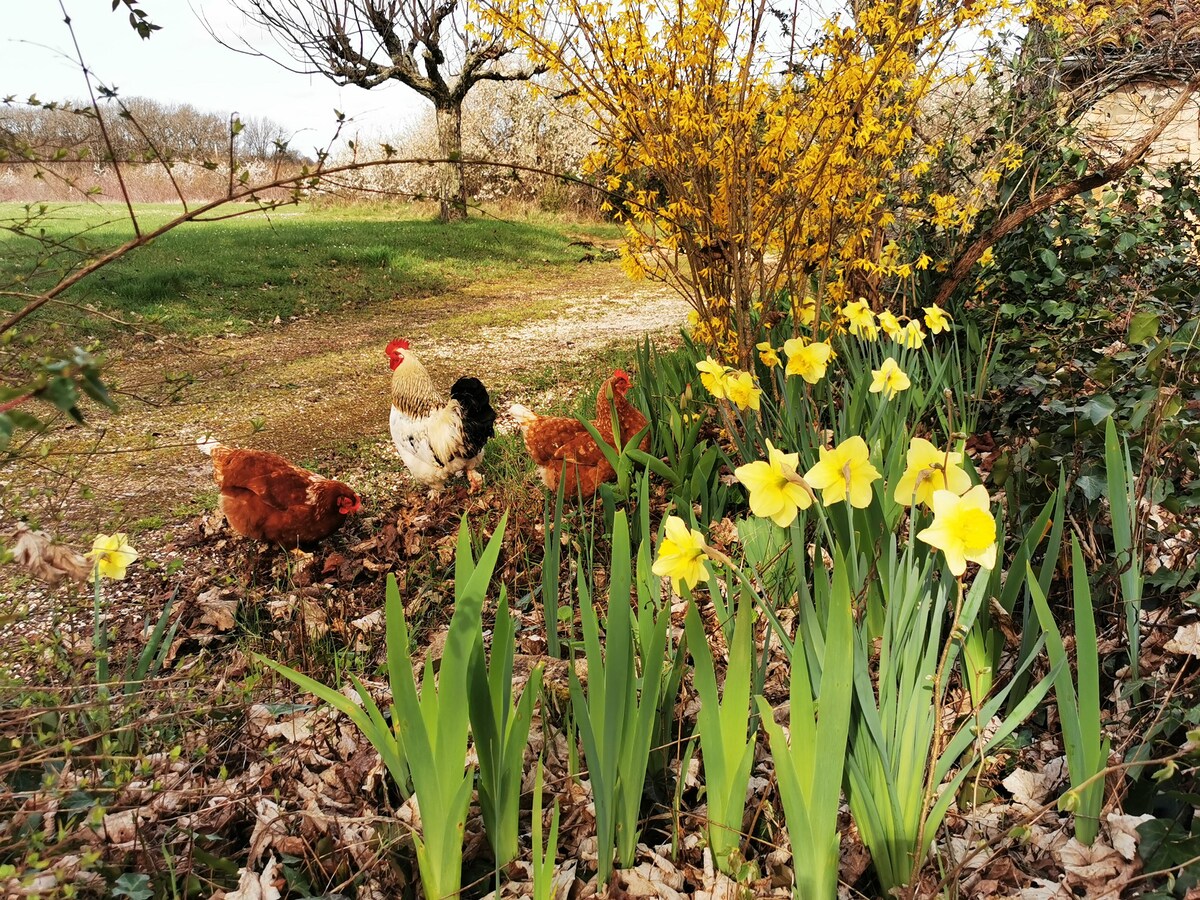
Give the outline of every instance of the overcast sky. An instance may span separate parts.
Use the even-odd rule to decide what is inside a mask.
[[[355,119],[343,134],[368,140],[395,135],[424,113],[429,103],[400,84],[388,84],[368,91],[354,86],[339,87],[325,77],[294,74],[265,59],[239,54],[221,46],[208,34],[199,18],[200,13],[221,33],[260,39],[261,35],[225,0],[142,0],[140,6],[160,29],[143,41],[130,26],[125,6],[113,12],[111,0],[64,0],[85,60],[100,82],[117,88],[121,97],[146,96],[163,102],[188,103],[205,111],[269,117],[295,135],[290,145],[303,153],[327,144],[334,130],[334,108]],[[20,101],[35,93],[41,100],[85,98],[86,89],[57,0],[0,0],[0,97],[15,95]]]

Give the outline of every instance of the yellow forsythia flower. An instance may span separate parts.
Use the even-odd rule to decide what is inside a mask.
[[[890,337],[895,338],[903,329],[895,315],[888,311],[884,311],[879,314],[878,319],[880,328]]]
[[[950,330],[951,321],[946,312],[936,305],[926,307],[922,307],[925,313],[924,320],[931,333],[935,335]]]
[[[759,351],[760,361],[769,368],[773,368],[780,365],[781,363],[776,350],[769,342],[764,341],[757,344],[755,348]]]
[[[894,501],[901,505],[908,506],[914,502],[931,508],[935,492],[947,490],[959,496],[971,488],[971,478],[961,467],[963,458],[961,453],[943,451],[924,438],[912,438],[906,457],[906,468],[894,491]]]
[[[700,373],[703,386],[717,399],[726,399],[728,395],[726,383],[727,379],[727,369],[709,356],[704,360],[695,365]]]
[[[887,357],[879,370],[872,370],[873,382],[869,389],[871,393],[884,393],[885,399],[891,400],[898,393],[905,390],[911,386],[911,380],[901,369],[894,358]]]
[[[750,408],[756,411],[760,408],[761,389],[755,385],[754,378],[749,372],[740,371],[726,375],[724,385],[728,398],[740,409]]]
[[[841,311],[843,316],[848,320],[850,333],[867,340],[873,341],[877,338],[878,328],[875,322],[875,316],[865,300],[860,299],[843,307]]]
[[[682,595],[681,584],[687,584],[690,591],[706,574],[704,561],[706,554],[706,545],[703,535],[698,531],[692,531],[680,517],[670,516],[666,521],[665,534],[659,546],[657,557],[652,567],[653,573],[661,577],[670,577],[674,594]]]
[[[961,497],[950,491],[942,490],[936,491],[933,496],[934,521],[931,525],[917,534],[917,538],[942,551],[952,574],[958,577],[963,575],[968,561],[975,562],[985,569],[991,570],[995,566],[997,549],[995,522],[990,509],[990,500],[984,485],[977,485]]]
[[[853,436],[831,450],[821,447],[819,451],[820,459],[803,477],[813,488],[821,490],[823,503],[827,506],[848,499],[852,507],[863,508],[869,506],[873,493],[871,485],[880,478],[880,474],[870,462],[868,447],[861,436]]]
[[[96,573],[102,578],[121,580],[125,577],[127,569],[140,555],[129,543],[124,533],[116,533],[112,535],[98,534],[94,540],[92,549],[88,555],[94,560]]]
[[[900,331],[892,335],[894,341],[907,349],[916,349],[921,346],[926,336],[921,324],[918,320],[912,319]]]
[[[748,490],[751,511],[757,516],[772,519],[779,527],[787,527],[795,518],[799,509],[807,509],[812,503],[812,497],[797,473],[798,453],[786,454],[767,441],[768,459],[752,462],[735,469],[735,476]]]
[[[832,347],[825,342],[806,343],[802,338],[792,338],[785,343],[784,350],[789,360],[785,371],[787,375],[798,375],[810,384],[817,384],[825,375],[827,366],[832,353]]]

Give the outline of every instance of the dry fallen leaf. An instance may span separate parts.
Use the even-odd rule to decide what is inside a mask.
[[[273,855],[265,865],[262,872],[257,874],[249,868],[239,869],[239,881],[238,886],[234,891],[224,895],[224,900],[278,900],[281,896],[279,889],[275,887],[276,869],[278,865]]]
[[[1165,649],[1170,652],[1182,655],[1200,656],[1200,622],[1195,622],[1188,625],[1179,627],[1174,637],[1165,644]]]

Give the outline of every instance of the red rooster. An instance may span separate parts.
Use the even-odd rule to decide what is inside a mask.
[[[579,495],[585,498],[593,496],[601,484],[614,479],[616,474],[597,442],[576,418],[539,416],[520,404],[513,404],[509,411],[521,429],[528,450],[539,470],[544,483],[552,490],[558,489],[560,479],[564,480],[564,494],[568,497]],[[626,394],[631,385],[630,376],[622,370],[616,370],[598,391],[594,426],[609,446],[616,447],[613,440],[612,411],[616,410],[621,446],[647,425],[646,417],[627,400]],[[648,432],[638,446],[643,450],[648,449],[650,438]]]
[[[228,448],[215,441],[202,439],[198,444],[199,449],[213,459],[213,475],[220,492],[220,508],[232,529],[243,536],[292,548],[321,541],[340,528],[348,515],[361,511],[361,501],[357,494],[345,484],[302,469],[280,456],[264,451]]]

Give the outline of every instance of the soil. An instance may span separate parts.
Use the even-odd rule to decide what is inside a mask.
[[[365,454],[381,453],[391,468],[401,469],[389,444],[387,421],[389,372],[382,349],[391,338],[407,337],[435,380],[444,387],[464,373],[483,379],[499,412],[513,401],[546,405],[572,394],[575,380],[590,375],[606,349],[632,345],[647,332],[673,342],[686,318],[687,304],[663,285],[630,282],[615,263],[582,264],[567,277],[532,284],[484,283],[433,297],[386,300],[367,310],[294,319],[252,335],[219,337],[188,346],[169,340],[129,343],[110,355],[107,373],[121,408],[117,415],[91,415],[86,426],[70,429],[55,453],[100,449],[88,462],[87,483],[104,482],[104,503],[128,522],[188,506],[187,500],[212,489],[208,460],[195,450],[196,439],[208,434],[230,445],[272,450],[309,466],[327,466],[349,447]],[[104,521],[98,499],[88,518],[98,528],[122,525]],[[89,503],[76,495],[77,514]]]

